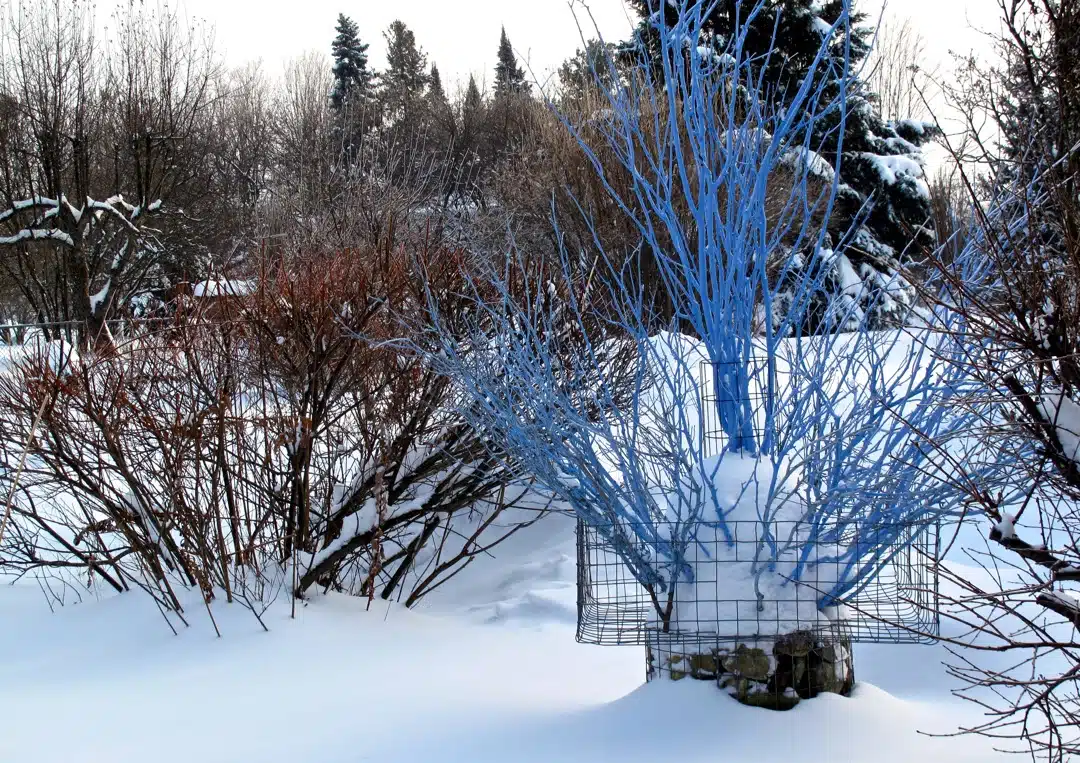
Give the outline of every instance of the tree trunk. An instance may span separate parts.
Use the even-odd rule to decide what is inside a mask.
[[[649,680],[665,679],[678,680],[685,678],[713,681],[743,704],[777,710],[790,709],[804,699],[810,699],[822,693],[850,694],[854,684],[854,669],[850,640],[846,635],[807,631],[798,631],[770,639],[705,643],[700,640],[690,642],[661,634],[650,640],[647,650]]]

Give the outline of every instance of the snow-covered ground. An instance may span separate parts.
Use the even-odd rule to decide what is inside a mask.
[[[825,696],[784,713],[742,707],[710,685],[687,680],[643,686],[644,649],[582,646],[574,642],[574,554],[572,521],[556,515],[517,535],[495,557],[481,559],[437,592],[421,613],[332,595],[299,607],[294,621],[283,599],[266,614],[269,634],[242,608],[217,603],[213,610],[224,635],[219,640],[196,601],[188,609],[191,626],[174,637],[148,598],[137,594],[85,602],[50,614],[39,591],[27,585],[0,586],[0,762],[144,763],[283,763],[567,761],[680,761],[818,763],[912,761],[987,762],[1005,758],[981,738],[933,738],[919,732],[948,732],[976,718],[972,708],[950,698],[939,647],[866,645],[857,651],[858,690],[852,698]]]

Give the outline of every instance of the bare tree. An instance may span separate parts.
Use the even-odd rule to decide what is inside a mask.
[[[890,121],[904,119],[926,119],[929,115],[926,100],[928,88],[933,80],[935,67],[928,66],[926,40],[909,18],[890,17],[878,27],[874,48],[867,62],[869,74],[866,81],[870,91],[877,94],[877,104],[883,119]]]
[[[1060,762],[1080,753],[1080,699],[1075,678],[1080,674],[1080,599],[1075,584],[1080,581],[1080,205],[1077,194],[1080,74],[1080,1],[1001,0],[1005,33],[998,41],[1005,52],[1003,68],[994,72],[967,106],[983,108],[1001,128],[997,145],[972,136],[993,172],[983,183],[962,171],[958,178],[966,218],[954,215],[955,239],[939,248],[925,295],[935,309],[934,325],[941,329],[941,353],[964,370],[971,388],[963,403],[972,424],[966,436],[953,442],[927,442],[947,478],[964,492],[967,511],[986,530],[986,547],[966,550],[971,564],[966,570],[942,565],[944,613],[957,627],[951,673],[963,683],[957,693],[983,707],[987,720],[967,730],[1026,744],[1037,758]],[[959,207],[957,182],[943,181],[937,194],[945,206]],[[960,168],[968,156],[954,148],[953,159]]]
[[[94,18],[90,10],[58,1],[23,5],[8,12],[0,84],[7,105],[2,180],[2,266],[41,317],[88,322],[90,336],[100,336],[106,317],[126,309],[132,298],[197,260],[205,247],[208,175],[206,137],[217,69],[211,41],[200,27],[185,28],[176,14],[144,12],[118,14],[116,40],[101,46],[94,37]]]
[[[224,79],[212,113],[212,123],[206,156],[210,178],[207,186],[216,205],[211,216],[216,224],[207,242],[212,269],[218,273],[250,270],[255,266],[260,245],[267,232],[268,212],[273,204],[276,118],[273,109],[274,85],[258,65],[249,65],[232,71]]]

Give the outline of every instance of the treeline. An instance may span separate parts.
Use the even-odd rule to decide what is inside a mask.
[[[328,55],[312,51],[289,63],[279,78],[256,65],[226,68],[210,28],[187,23],[176,12],[135,7],[116,18],[110,39],[98,39],[92,11],[85,6],[41,1],[8,11],[0,63],[0,320],[86,321],[96,337],[106,320],[151,313],[170,299],[172,287],[212,275],[250,275],[256,268],[257,255],[348,248],[387,250],[409,241],[464,246],[476,254],[506,250],[508,234],[517,247],[543,254],[560,245],[586,256],[599,238],[644,273],[644,284],[659,285],[651,270],[654,255],[618,205],[625,178],[595,172],[593,161],[618,167],[600,155],[588,158],[572,131],[602,152],[607,126],[597,89],[651,75],[641,71],[633,51],[651,43],[649,18],[626,44],[605,47],[593,41],[564,63],[549,88],[532,87],[505,32],[494,46],[495,60],[490,87],[471,76],[464,86],[452,91],[405,23],[394,21],[382,35],[387,67],[375,72],[357,24],[344,14],[338,18]],[[923,177],[919,145],[932,136],[929,126],[910,120],[884,121],[877,115],[876,97],[853,73],[847,83],[849,115],[843,153],[811,158],[823,181],[838,172],[843,200],[830,224],[830,248],[809,255],[831,270],[832,289],[842,310],[854,303],[880,323],[903,320],[915,294],[901,275],[901,260],[933,242],[930,195]],[[795,68],[807,65],[805,50],[815,49],[832,10],[780,14],[784,33],[777,43]],[[868,53],[871,28],[853,26],[849,72]],[[710,22],[718,55],[729,23],[723,6]],[[785,78],[798,78],[799,71],[782,71],[771,91],[783,101]],[[775,8],[758,21],[763,30],[775,24]],[[661,320],[674,314],[658,297],[657,314]]]
[[[287,63],[282,77],[274,78],[257,65],[226,68],[209,27],[185,23],[177,13],[137,8],[116,17],[109,40],[97,37],[95,19],[88,7],[57,2],[30,4],[7,13],[0,70],[0,270],[2,320],[95,322],[147,313],[169,297],[172,285],[217,274],[252,273],[259,251],[393,247],[408,235],[449,238],[481,248],[488,237],[504,238],[507,220],[519,226],[549,218],[550,190],[564,183],[554,174],[568,168],[556,119],[532,90],[504,31],[490,89],[471,78],[463,91],[450,93],[408,26],[397,20],[384,32],[387,68],[373,72],[353,21],[341,15],[329,57],[313,52]]]

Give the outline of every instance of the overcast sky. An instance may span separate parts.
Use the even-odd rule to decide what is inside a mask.
[[[261,59],[268,74],[279,74],[285,61],[311,49],[329,53],[337,15],[344,12],[359,25],[361,39],[370,44],[369,54],[377,69],[385,63],[383,31],[397,18],[411,28],[430,61],[438,65],[448,86],[472,73],[490,81],[501,27],[504,23],[516,51],[538,77],[552,70],[580,46],[580,35],[568,0],[358,0],[260,0],[174,0],[170,4],[183,10],[189,17],[208,20],[216,27],[216,38],[231,64]],[[624,39],[633,26],[623,0],[589,0],[588,4],[605,38]],[[593,38],[592,25],[578,2],[578,16]]]
[[[225,52],[229,63],[238,64],[261,59],[268,74],[279,74],[285,61],[309,50],[328,51],[337,14],[342,11],[358,22],[362,39],[371,44],[370,52],[377,69],[383,63],[383,32],[393,19],[402,19],[415,33],[419,43],[439,67],[448,85],[473,73],[490,80],[501,25],[505,24],[512,43],[537,77],[549,72],[581,45],[570,0],[361,0],[173,0],[189,17],[204,19],[214,24],[218,44]],[[889,0],[888,13],[910,17],[928,41],[931,64],[947,60],[949,49],[965,51],[980,47],[982,41],[971,25],[986,27],[994,23],[996,2],[992,0]],[[601,32],[609,39],[625,39],[633,24],[623,0],[588,0],[587,4]],[[581,0],[573,0],[577,18],[590,38],[592,27]],[[881,0],[864,0],[863,9],[874,15],[880,12]]]

